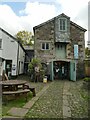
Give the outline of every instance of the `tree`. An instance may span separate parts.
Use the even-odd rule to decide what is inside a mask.
[[[24,31],[20,31],[15,35],[18,40],[23,44],[21,45],[33,45],[34,41],[34,37],[31,32],[30,32],[23,30]]]
[[[90,57],[90,51],[88,47],[86,47],[85,50],[85,55],[86,57]]]

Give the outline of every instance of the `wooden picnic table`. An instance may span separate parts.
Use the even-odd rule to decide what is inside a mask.
[[[18,80],[8,80],[6,81],[0,81],[0,83],[2,86],[2,88],[3,92],[5,88],[8,88],[8,91],[17,91],[20,85],[21,87],[22,85],[22,89],[23,87],[27,82],[28,81]]]
[[[31,91],[28,89],[24,89],[24,85],[28,82],[27,81],[19,80],[9,80],[5,81],[0,81],[0,85],[2,85],[2,94],[4,97],[5,95],[8,100],[8,96],[13,95],[15,95],[16,98],[19,94],[21,94],[25,95],[26,101],[27,99],[27,93]],[[19,86],[20,86],[20,87],[19,88]]]

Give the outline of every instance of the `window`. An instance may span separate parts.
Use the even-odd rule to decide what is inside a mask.
[[[66,30],[66,19],[60,19],[60,30]]]
[[[0,39],[0,50],[2,47],[2,39]]]
[[[45,43],[42,43],[42,49],[45,49]]]
[[[46,43],[46,49],[49,49],[49,43]]]
[[[41,49],[44,50],[49,50],[49,43],[41,43]]]

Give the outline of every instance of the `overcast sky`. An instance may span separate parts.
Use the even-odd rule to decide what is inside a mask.
[[[33,27],[52,18],[62,13],[63,13],[70,17],[70,21],[71,20],[76,23],[88,30],[88,4],[89,0],[0,0],[0,27],[4,29],[11,34],[14,35],[19,31],[22,30],[27,30],[32,32],[33,31]],[[88,39],[87,31],[85,37],[86,43]]]

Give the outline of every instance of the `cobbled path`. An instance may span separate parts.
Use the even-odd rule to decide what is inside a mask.
[[[70,89],[69,89],[71,94],[73,95],[69,96],[68,97],[69,105],[71,109],[71,117],[74,118],[88,118],[88,106],[89,108],[88,101],[88,96],[89,98],[88,93],[89,92],[87,88],[87,90],[83,88],[83,83],[81,79],[81,81],[71,82],[70,83]]]
[[[31,118],[56,118],[54,117],[59,118],[63,118],[63,109],[62,111],[63,107],[63,101],[62,97],[63,87],[64,82],[62,81],[54,81],[49,87],[48,89],[39,99],[28,113],[26,116],[27,118],[27,116]]]
[[[34,105],[29,111],[27,115],[24,117],[35,118],[64,118],[65,114],[65,110],[64,109],[65,107],[63,105],[68,103],[68,107],[70,108],[70,113],[68,111],[67,115],[68,114],[67,116],[71,118],[88,118],[88,90],[85,90],[83,87],[83,81],[80,80],[75,82],[70,81],[66,80],[59,80],[61,81],[57,80],[59,81],[53,81],[52,83],[46,91],[38,100]],[[62,100],[65,98],[64,94],[65,96],[65,89],[69,89],[68,90],[67,94],[66,92],[66,98],[67,100],[66,101]],[[69,109],[65,108],[68,110],[69,110]],[[66,85],[66,88],[65,87]]]

